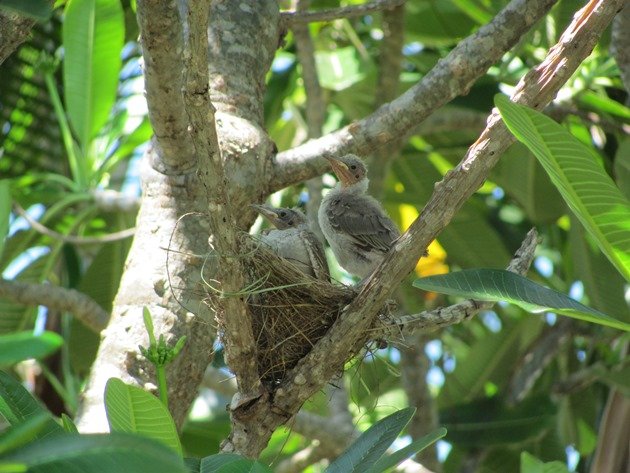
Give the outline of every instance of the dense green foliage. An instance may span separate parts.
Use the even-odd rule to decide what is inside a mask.
[[[557,122],[498,99],[498,106],[519,142],[509,148],[482,188],[464,206],[417,267],[417,277],[452,271],[427,293],[413,288],[410,280],[401,288],[404,309],[410,313],[457,301],[456,296],[509,301],[460,324],[421,337],[430,366],[426,375],[439,426],[448,429],[438,452],[444,473],[455,473],[474,463],[474,472],[567,471],[567,450],[571,471],[587,472],[597,441],[602,412],[612,389],[630,396],[630,364],[622,346],[627,343],[630,314],[626,297],[629,276],[630,110],[617,65],[610,56],[608,34],[563,89],[549,113]],[[134,2],[126,0],[70,0],[48,15],[32,10],[39,21],[31,38],[0,66],[0,268],[5,279],[75,288],[111,311],[131,239],[98,242],[98,238],[133,227],[137,209],[138,161],[152,134],[142,96]],[[106,399],[112,435],[86,435],[71,433],[79,394],[95,356],[100,337],[67,313],[47,312],[0,298],[0,366],[13,374],[0,373],[0,471],[66,471],[69,464],[91,471],[263,471],[310,445],[310,440],[288,430],[278,430],[258,461],[215,455],[229,431],[228,396],[204,389],[178,438],[171,418],[157,397],[111,379]],[[499,92],[508,92],[545,54],[583,1],[560,0],[550,14],[463,95],[441,110],[443,121],[406,140],[386,177],[382,201],[398,225],[404,230],[418,214],[434,186],[476,140]],[[428,438],[415,438],[409,450],[383,455],[412,416],[401,380],[401,350],[391,347],[373,350],[347,369],[351,413],[358,428],[367,432],[330,466],[330,471],[383,471],[443,437],[444,431],[427,425]],[[323,132],[333,131],[375,111],[379,76],[378,57],[383,35],[380,13],[352,19],[310,24],[319,81],[324,90],[326,117]],[[406,3],[405,36],[398,95],[416,82],[465,37],[492,18],[508,1],[410,0]],[[305,93],[293,35],[289,33],[268,75],[264,124],[280,151],[306,140]],[[504,268],[530,227],[535,226],[542,238],[528,281],[489,288],[469,287],[438,296],[444,285],[461,284],[462,270]],[[304,205],[304,186],[295,186],[273,195],[274,204]],[[326,416],[328,397],[320,392],[303,409]],[[357,3],[352,1],[312,1],[313,10]],[[521,377],[530,358],[540,361],[523,388]],[[125,204],[106,205],[107,190],[121,192]],[[21,209],[51,231],[37,230],[20,215]],[[331,268],[335,279],[349,280],[337,265]],[[225,368],[219,349],[214,366]],[[516,293],[532,290],[541,300]],[[94,19],[94,28],[87,28],[86,17]],[[544,344],[555,334],[559,343]],[[16,379],[30,382],[26,390]],[[583,320],[557,317],[554,312]]]

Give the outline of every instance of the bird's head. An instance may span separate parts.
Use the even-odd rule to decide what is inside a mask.
[[[253,204],[250,206],[253,208],[274,225],[277,229],[282,230],[290,228],[294,228],[306,222],[306,218],[304,214],[298,210],[286,208],[276,208],[265,204],[261,205]]]
[[[339,158],[327,157],[326,158],[330,163],[334,172],[338,178],[343,188],[347,188],[359,184],[367,184],[367,169],[363,161],[355,155],[349,154]]]

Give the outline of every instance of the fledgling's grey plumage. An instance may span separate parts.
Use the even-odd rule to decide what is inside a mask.
[[[322,243],[308,227],[307,219],[303,213],[295,209],[277,208],[267,205],[251,205],[276,227],[261,236],[261,240],[266,244],[279,256],[291,262],[303,272],[308,275],[323,280],[330,280],[330,275]]]
[[[400,234],[398,229],[377,200],[366,194],[368,186],[367,169],[363,161],[356,156],[350,154],[340,158],[327,158],[340,182],[323,199],[318,214],[320,226],[340,265],[349,272],[362,278],[369,276],[382,260]]]

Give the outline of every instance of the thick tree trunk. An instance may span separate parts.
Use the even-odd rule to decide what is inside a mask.
[[[200,276],[203,263],[210,250],[208,243],[218,229],[210,228],[204,214],[207,210],[208,197],[205,184],[197,175],[197,160],[211,157],[193,155],[181,89],[183,85],[181,72],[184,68],[182,49],[184,42],[182,22],[175,2],[162,3],[147,0],[138,2],[138,13],[142,36],[147,96],[153,127],[157,130],[154,148],[144,157],[142,205],[137,220],[137,231],[128,259],[109,325],[105,331],[78,414],[79,427],[83,431],[107,431],[102,391],[108,378],[113,377],[147,388],[155,388],[154,371],[139,354],[138,345],[149,345],[142,319],[143,306],[150,309],[157,332],[173,343],[184,334],[189,338],[185,348],[167,369],[170,409],[178,425],[182,425],[190,405],[196,396],[203,373],[212,356],[212,345],[216,335],[215,315],[204,303],[205,292]],[[210,76],[212,101],[217,110],[216,119],[232,207],[239,210],[234,217],[238,227],[243,228],[253,220],[253,211],[244,211],[246,204],[266,198],[266,169],[273,151],[273,145],[264,131],[262,104],[265,77],[278,44],[278,8],[275,2],[234,2],[227,0],[214,2],[210,14]]]

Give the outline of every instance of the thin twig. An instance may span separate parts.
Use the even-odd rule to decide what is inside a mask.
[[[86,244],[97,244],[113,242],[128,238],[133,237],[136,231],[135,227],[111,233],[106,235],[91,237],[86,237],[63,234],[50,229],[33,218],[17,202],[13,202],[13,211],[25,219],[32,229],[41,234],[66,243],[77,244],[81,245]]]
[[[429,332],[470,319],[481,311],[492,309],[495,303],[487,301],[468,300],[443,308],[436,309],[415,314],[383,318],[375,328],[372,337],[377,338],[383,336],[392,340],[398,337],[413,335],[418,331]],[[536,229],[532,228],[527,234],[521,245],[508,265],[506,270],[522,275],[526,274],[533,260],[536,247],[538,243],[538,235]]]
[[[294,25],[320,21],[331,21],[342,18],[349,18],[363,16],[375,12],[394,8],[405,3],[406,0],[375,0],[375,1],[363,4],[309,12],[297,11],[284,11],[280,13],[282,22],[290,28]]]
[[[48,284],[35,284],[12,280],[0,279],[0,296],[8,300],[22,304],[33,306],[41,305],[56,311],[71,313],[75,318],[97,333],[105,328],[109,320],[110,315],[101,306],[88,296],[78,291]]]

